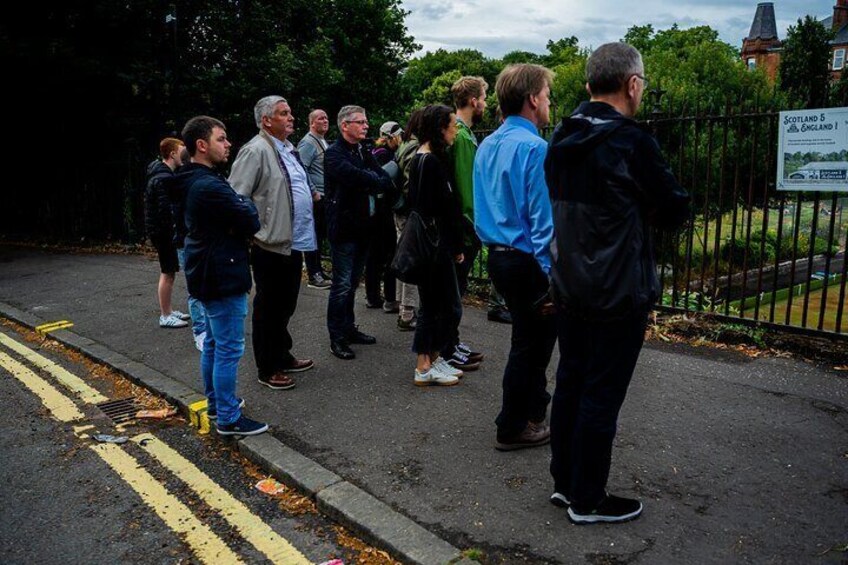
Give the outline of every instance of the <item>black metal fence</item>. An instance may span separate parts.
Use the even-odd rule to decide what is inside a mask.
[[[726,109],[722,112],[672,117],[655,116],[647,122],[652,128],[680,183],[692,194],[692,214],[685,230],[658,238],[658,261],[663,293],[660,309],[676,312],[708,312],[728,320],[758,324],[810,334],[848,338],[848,312],[847,303],[848,193],[776,191],[778,113]],[[471,274],[481,282],[487,278],[484,255],[479,257]]]

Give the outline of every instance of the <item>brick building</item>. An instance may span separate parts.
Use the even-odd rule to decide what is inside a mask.
[[[782,42],[778,37],[773,2],[768,2],[759,3],[748,35],[743,41],[741,56],[750,69],[757,68],[764,68],[767,75],[771,80],[776,79],[781,56]],[[823,26],[834,31],[834,39],[830,40],[832,54],[829,65],[831,72],[831,80],[838,80],[846,64],[846,55],[848,51],[848,0],[836,0],[832,15],[822,20]]]

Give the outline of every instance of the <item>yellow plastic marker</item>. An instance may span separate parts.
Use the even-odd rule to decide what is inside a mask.
[[[118,445],[105,443],[90,446],[119,476],[135,490],[146,504],[175,532],[186,542],[199,560],[205,563],[225,564],[242,562],[236,554],[207,526],[194,516],[189,508],[173,495],[148,472],[140,466],[139,462]]]
[[[210,424],[207,413],[208,409],[207,400],[205,399],[193,403],[189,405],[189,420],[191,424],[198,429],[198,433],[204,435],[210,433]]]
[[[206,504],[219,511],[221,516],[235,528],[241,536],[261,552],[273,563],[289,565],[306,565],[310,563],[302,553],[277,533],[261,519],[252,513],[248,507],[216,483],[191,462],[159,439],[148,433],[144,433],[130,438],[166,468],[187,484]]]
[[[44,379],[22,364],[4,353],[0,352],[0,365],[4,368],[40,398],[43,405],[48,408],[55,418],[64,422],[71,422],[83,419],[84,415],[78,408],[73,401],[61,393]]]
[[[0,332],[0,344],[20,355],[29,362],[52,375],[66,388],[77,395],[82,401],[88,404],[98,404],[110,400],[98,391],[87,384],[80,378],[56,363],[39,354],[34,350],[4,334]]]
[[[35,327],[36,332],[43,334],[46,334],[52,331],[69,328],[75,326],[72,322],[65,320],[58,321],[42,324]]]

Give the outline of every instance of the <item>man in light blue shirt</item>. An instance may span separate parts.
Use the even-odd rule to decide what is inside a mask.
[[[513,320],[510,356],[504,371],[502,408],[496,420],[497,436],[496,449],[504,451],[544,445],[550,441],[550,429],[545,423],[547,408],[551,398],[547,390],[546,370],[557,338],[553,307],[548,298],[549,276],[552,262],[550,246],[553,235],[552,213],[543,167],[548,145],[537,130],[549,123],[551,71],[539,65],[521,64],[507,67],[497,76],[496,91],[501,110],[505,118],[504,123],[481,143],[475,158],[473,183],[476,234],[488,249],[488,272],[496,289],[504,298]]]

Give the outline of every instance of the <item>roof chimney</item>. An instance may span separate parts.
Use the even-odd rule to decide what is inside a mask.
[[[755,16],[747,39],[751,40],[758,39],[768,40],[778,38],[773,2],[764,2],[758,4]],[[848,0],[837,0],[838,4],[847,4]],[[846,19],[848,19],[848,4],[844,8],[846,11]]]
[[[833,9],[832,26],[832,30],[837,33],[848,21],[848,0],[836,0],[836,4]]]

